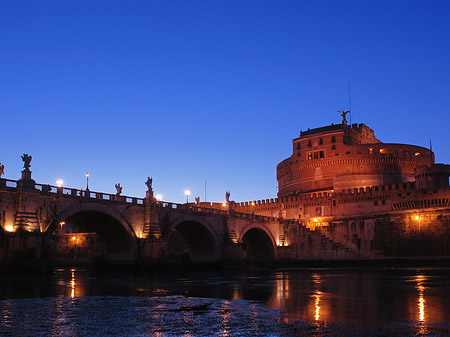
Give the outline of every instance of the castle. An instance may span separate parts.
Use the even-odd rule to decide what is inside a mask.
[[[450,166],[443,164],[435,164],[433,151],[419,146],[402,144],[383,143],[375,137],[373,130],[363,124],[348,125],[344,115],[341,124],[331,125],[300,132],[300,136],[292,141],[292,155],[277,165],[278,198],[237,203],[232,206],[235,211],[276,217],[292,224],[294,220],[300,225],[321,233],[335,243],[342,245],[352,251],[355,256],[369,258],[380,256],[450,256],[450,191],[449,184]],[[287,257],[295,257],[302,249],[295,232],[298,226],[288,225],[285,230],[290,242],[284,243],[291,248]]]

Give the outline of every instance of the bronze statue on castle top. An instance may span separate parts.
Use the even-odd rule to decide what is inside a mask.
[[[0,163],[0,180],[2,177],[3,174],[4,176],[4,165]]]
[[[349,112],[350,114],[350,111],[338,110],[338,111],[340,114],[342,118],[342,124],[347,124],[346,116]]]

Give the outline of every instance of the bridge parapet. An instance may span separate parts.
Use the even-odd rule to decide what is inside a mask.
[[[57,186],[46,184],[42,184],[36,183],[34,191],[43,195],[53,195],[61,197],[70,198],[81,198],[86,199],[108,201],[125,203],[139,206],[144,206],[144,199],[142,198],[127,196],[118,196],[114,194],[71,188],[61,186]],[[18,181],[14,180],[4,179],[0,179],[0,190],[14,191],[18,191]]]

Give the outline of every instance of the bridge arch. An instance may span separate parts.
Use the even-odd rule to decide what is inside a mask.
[[[137,259],[138,255],[138,244],[136,234],[132,226],[122,214],[114,208],[99,204],[77,204],[77,208],[69,206],[61,210],[46,229],[44,234],[43,245],[48,251],[53,249],[53,254],[56,246],[61,250],[61,246],[65,245],[73,251],[76,256],[83,258],[83,254],[96,257],[111,262],[131,262]],[[57,245],[54,240],[58,240]]]
[[[239,242],[243,244],[247,259],[254,261],[271,261],[276,260],[276,247],[277,247],[275,239],[271,231],[265,225],[257,224],[252,223],[243,228],[240,234]]]
[[[167,239],[167,254],[169,258],[179,258],[183,256],[187,257],[190,261],[198,263],[211,262],[216,262],[221,258],[221,254],[218,236],[212,225],[202,218],[193,216],[182,216],[171,224]]]

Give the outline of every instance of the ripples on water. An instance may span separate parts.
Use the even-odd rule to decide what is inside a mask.
[[[437,336],[450,336],[450,323],[429,319],[433,308],[443,318],[447,317],[448,298],[438,298],[448,294],[448,277],[431,277],[424,273],[412,273],[393,275],[389,272],[373,273],[363,276],[358,271],[349,273],[316,271],[297,273],[278,273],[259,275],[226,276],[207,273],[183,278],[160,277],[152,278],[116,275],[108,277],[95,275],[71,269],[59,271],[49,278],[35,279],[12,277],[7,282],[0,280],[3,296],[10,299],[0,300],[0,336],[240,336],[416,336],[420,335]],[[17,298],[13,290],[16,286],[24,287],[25,298]],[[362,309],[371,313],[371,325]]]
[[[232,300],[233,301],[176,296],[144,298],[140,297],[93,297],[70,298],[65,297],[38,299],[17,299],[1,301],[0,306],[2,317],[0,325],[0,335],[5,336],[172,336],[285,336],[306,335],[310,336],[377,335],[417,335],[417,329],[412,325],[398,323],[383,327],[367,329],[357,327],[350,324],[314,324],[293,320],[275,310],[270,310],[255,302]],[[422,330],[424,334],[439,336],[447,331],[445,327],[424,325]]]

